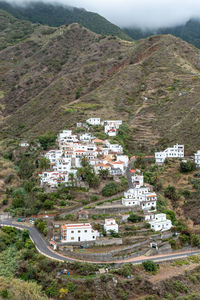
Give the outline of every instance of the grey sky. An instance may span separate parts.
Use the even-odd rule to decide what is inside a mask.
[[[108,19],[110,21],[122,27],[129,26],[136,26],[144,28],[155,28],[163,26],[172,26],[181,24],[186,22],[192,17],[200,17],[200,0],[43,0],[43,2],[56,2],[77,7],[81,7],[94,12],[97,12]],[[25,2],[29,2],[29,0],[15,0],[16,3]],[[14,0],[9,0],[10,3]]]

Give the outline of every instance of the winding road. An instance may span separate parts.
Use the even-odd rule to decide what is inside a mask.
[[[29,231],[30,237],[35,245],[38,252],[51,259],[64,262],[64,261],[69,262],[77,261],[82,262],[86,262],[94,264],[106,264],[110,263],[120,265],[125,263],[140,264],[143,262],[150,260],[158,263],[187,257],[200,254],[200,250],[195,250],[179,252],[174,253],[151,256],[145,257],[147,256],[140,256],[132,258],[126,258],[122,260],[115,260],[103,262],[98,260],[93,261],[76,259],[62,255],[56,252],[52,249],[48,245],[44,238],[43,237],[36,228],[21,224],[16,224],[16,220],[3,220],[5,221],[0,221],[0,226],[9,226],[14,227],[20,230],[25,230],[25,229]]]

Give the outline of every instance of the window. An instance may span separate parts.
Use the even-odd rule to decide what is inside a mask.
[[[95,236],[93,236],[93,239],[95,239]]]
[[[82,231],[78,230],[78,234],[79,233]]]
[[[71,231],[71,233],[74,233],[74,231]]]
[[[74,237],[71,237],[71,240],[74,240]]]

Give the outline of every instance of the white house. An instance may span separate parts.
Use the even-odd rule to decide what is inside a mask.
[[[144,177],[145,176],[141,175],[134,173],[136,174],[132,175],[131,180],[132,178],[132,182],[135,188],[142,188],[140,187],[144,186]]]
[[[87,123],[94,126],[95,125],[101,125],[101,119],[99,118],[91,118],[85,121],[87,122]]]
[[[92,142],[90,141],[96,137],[94,137],[90,134],[92,133],[83,133],[85,134],[81,134],[80,137],[80,141],[87,141]]]
[[[27,141],[23,141],[21,142],[20,142],[19,146],[24,147],[29,147],[29,143]]]
[[[119,153],[123,153],[123,147],[121,145],[117,144],[112,144],[109,142],[107,142],[106,145],[109,151],[112,152]]]
[[[155,159],[156,163],[160,164],[164,163],[165,159],[168,158],[183,158],[184,156],[184,145],[179,145],[177,144],[173,146],[173,147],[165,149],[164,151],[160,152],[155,152]]]
[[[120,125],[122,125],[122,120],[106,120],[102,122],[104,123],[102,124],[112,126],[116,128],[117,129],[119,129]]]
[[[105,219],[104,229],[108,235],[110,232],[110,231],[114,231],[114,232],[118,233],[118,225],[115,220],[116,219],[110,218],[112,219]]]
[[[196,154],[195,152],[195,163],[198,168],[200,167],[200,150],[198,150]]]
[[[166,214],[162,213],[160,214],[155,214],[147,215],[145,216],[145,220],[150,224],[151,228],[152,229],[156,231],[163,231],[170,230],[172,226],[171,220],[169,220],[166,218]]]
[[[122,205],[129,206],[139,206],[144,210],[154,210],[156,209],[157,197],[156,193],[150,191],[150,187],[148,186],[141,186],[143,187],[130,189],[126,192],[124,192],[124,198],[122,198]]]
[[[98,236],[99,238],[99,232],[97,231],[92,229],[92,227],[90,223],[83,223],[81,224],[68,224],[61,226],[61,234],[62,242],[82,242],[93,241],[97,239]]]

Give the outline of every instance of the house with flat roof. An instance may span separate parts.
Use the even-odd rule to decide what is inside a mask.
[[[116,232],[117,234],[119,230],[118,226],[119,227],[115,220],[116,219],[111,218],[109,219],[105,219],[104,229],[108,235],[111,231],[112,231]]]
[[[151,229],[153,229],[155,231],[163,231],[170,230],[172,226],[172,222],[166,218],[166,214],[162,213],[158,214],[153,214],[147,215],[146,214],[145,219],[150,225]]]
[[[163,151],[159,152],[155,152],[155,162],[158,164],[163,164],[167,157],[168,158],[183,158],[184,156],[184,145],[179,145],[177,144],[172,147],[168,148]]]
[[[72,243],[75,242],[81,242],[94,241],[99,237],[99,233],[97,230],[93,230],[93,229],[90,223],[83,223],[79,224],[70,224],[62,225],[61,228],[61,241],[64,242]]]

